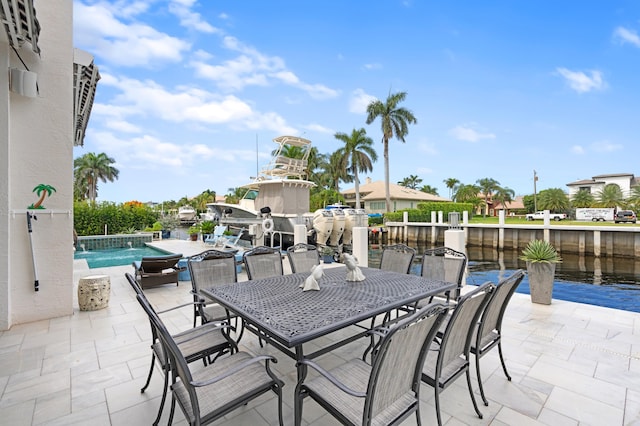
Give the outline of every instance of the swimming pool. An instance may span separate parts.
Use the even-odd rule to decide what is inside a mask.
[[[96,250],[76,251],[74,255],[74,259],[84,259],[87,261],[89,268],[95,268],[117,266],[130,265],[135,261],[140,261],[145,256],[158,256],[168,254],[165,252],[151,247],[145,246],[146,247],[123,248],[100,250]]]

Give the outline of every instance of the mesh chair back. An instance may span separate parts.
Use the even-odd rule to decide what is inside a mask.
[[[397,244],[395,245],[386,246],[383,250],[380,263],[380,269],[390,271],[406,274],[409,273],[411,265],[416,253],[415,249],[409,247],[403,244]]]
[[[234,253],[215,250],[209,250],[188,258],[188,266],[191,278],[192,286],[195,293],[199,293],[201,289],[208,288],[218,285],[227,284],[237,282],[237,275],[235,257]]]
[[[446,247],[440,247],[432,249],[426,250],[423,256],[422,265],[422,270],[421,275],[425,278],[456,283],[457,287],[451,296],[454,300],[458,300],[460,296],[464,274],[467,262],[467,258],[465,254]]]
[[[491,283],[485,283],[476,289],[460,298],[450,318],[442,338],[438,365],[441,369],[446,370],[448,365],[462,358],[468,359],[469,349],[475,326],[495,286]],[[449,377],[443,377],[446,381]]]
[[[480,345],[476,344],[481,350],[484,345],[481,342],[492,341],[499,337],[500,333],[503,316],[507,306],[513,294],[524,277],[524,270],[517,270],[510,276],[500,281],[497,285],[490,300],[484,310],[479,324],[477,342],[480,342]],[[498,332],[497,336],[492,336],[494,330]]]
[[[255,280],[274,276],[283,275],[282,257],[279,250],[264,246],[260,246],[244,253],[243,258],[247,274],[249,280]]]
[[[303,243],[299,243],[287,249],[287,256],[293,273],[304,272],[310,272],[312,267],[320,264],[320,258],[316,246]]]
[[[381,341],[379,349],[373,361],[372,370],[368,386],[365,404],[363,424],[368,424],[381,413],[394,404],[403,399],[407,393],[414,392],[417,397],[419,393],[422,366],[428,350],[441,323],[445,317],[447,310],[445,305],[434,303],[423,308],[407,317],[391,327]]]

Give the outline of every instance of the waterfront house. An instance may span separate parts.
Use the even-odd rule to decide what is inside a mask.
[[[0,62],[5,72],[0,73],[0,126],[3,130],[0,157],[0,227],[0,330],[8,330],[13,325],[71,315],[73,311],[73,178],[73,146],[82,144],[99,75],[91,54],[73,49],[73,0],[50,0],[37,2],[37,9],[33,0],[0,1],[0,14],[3,24],[0,34]],[[38,199],[43,187],[51,194],[37,210],[28,210]],[[28,232],[27,211],[38,218],[32,222],[32,232]]]
[[[614,184],[619,186],[624,197],[628,197],[631,192],[631,188],[640,185],[640,178],[636,178],[632,173],[619,173],[617,174],[605,174],[594,176],[590,179],[585,179],[572,182],[567,184],[569,188],[569,196],[570,198],[578,192],[581,191],[586,191],[594,195],[601,191],[607,184]]]
[[[447,202],[452,200],[435,195],[427,193],[395,184],[389,183],[392,207],[392,211],[396,211],[406,209],[415,209],[420,202]],[[365,182],[359,186],[361,203],[363,208],[369,213],[386,213],[386,200],[384,181],[377,181],[373,182],[370,178],[366,178]],[[355,206],[355,188],[351,188],[340,192],[345,197],[345,203],[350,206]]]

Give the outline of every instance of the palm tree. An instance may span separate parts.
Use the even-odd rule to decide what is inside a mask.
[[[631,188],[631,192],[630,195],[627,200],[627,204],[631,207],[637,212],[640,210],[640,185]]]
[[[454,178],[448,178],[443,181],[448,189],[449,189],[449,198],[452,199],[454,190],[460,182],[458,179]]]
[[[483,178],[476,181],[481,191],[484,196],[485,210],[482,216],[488,216],[489,204],[492,200],[492,196],[493,192],[499,188],[499,182],[491,178]]]
[[[116,168],[111,165],[115,163],[115,160],[104,153],[97,154],[93,153],[88,153],[74,160],[74,176],[75,182],[79,185],[84,185],[87,190],[80,193],[86,193],[90,201],[94,203],[97,196],[97,185],[99,180],[105,182],[109,181],[112,182],[118,178],[119,172]]]
[[[495,189],[495,192],[492,198],[496,201],[502,206],[506,213],[507,208],[506,203],[512,202],[515,196],[515,191],[507,187],[499,187]]]
[[[367,107],[367,116],[366,123],[371,124],[376,118],[380,117],[382,134],[382,142],[384,147],[386,211],[391,212],[391,205],[389,183],[389,155],[388,148],[389,140],[394,137],[404,143],[405,137],[408,133],[408,125],[417,123],[417,120],[411,111],[403,107],[398,107],[399,103],[405,100],[407,94],[405,91],[393,94],[389,94],[385,103],[378,100],[372,101]]]
[[[617,184],[606,184],[603,189],[596,194],[596,198],[598,206],[608,208],[613,208],[624,205],[624,200],[622,192],[620,188]]]
[[[417,189],[419,184],[423,181],[422,179],[415,175],[409,175],[411,176],[405,178],[401,181],[398,182],[398,185],[413,189]]]
[[[356,197],[355,208],[360,208],[359,178],[358,173],[361,172],[365,173],[372,170],[372,163],[377,161],[377,154],[373,147],[373,140],[367,136],[365,128],[360,128],[359,130],[353,129],[351,135],[339,132],[334,135],[335,138],[345,143],[345,146],[339,149],[340,154],[347,165],[347,171],[352,172],[355,185],[355,193]]]
[[[420,191],[426,193],[434,195],[439,196],[437,188],[433,187],[430,185],[424,184],[420,189]]]
[[[572,206],[578,208],[588,208],[594,206],[595,200],[593,196],[589,191],[584,190],[580,190],[576,193],[575,193],[571,199]]]
[[[538,195],[538,208],[541,210],[548,210],[556,212],[560,212],[568,210],[570,206],[569,199],[567,195],[562,189],[558,188],[551,188],[541,191]]]
[[[352,178],[347,172],[348,161],[341,152],[337,150],[329,156],[327,161],[323,163],[322,167],[324,172],[320,177],[318,184],[319,188],[327,188],[339,193],[339,185],[340,181],[347,182],[351,182]]]

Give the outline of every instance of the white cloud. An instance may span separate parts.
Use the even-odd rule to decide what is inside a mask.
[[[205,33],[218,33],[221,31],[210,24],[202,19],[201,15],[191,10],[196,1],[194,0],[172,0],[169,5],[169,11],[179,18],[181,26]]]
[[[601,90],[605,88],[606,84],[603,79],[601,71],[592,70],[587,73],[579,71],[574,71],[564,68],[557,68],[556,70],[565,80],[570,87],[578,93],[583,93],[595,90]]]
[[[418,150],[427,154],[431,156],[433,155],[437,155],[438,153],[437,149],[435,145],[435,144],[427,142],[419,142],[417,146]]]
[[[628,43],[640,48],[640,38],[636,32],[632,30],[622,27],[617,27],[614,31],[614,39],[619,40],[621,44]]]
[[[311,124],[304,126],[303,127],[308,130],[319,133],[327,134],[332,135],[336,133],[333,129],[328,128],[316,123],[311,123]]]
[[[368,94],[362,89],[355,89],[351,94],[351,98],[349,102],[349,111],[353,113],[362,114],[366,113],[366,109],[369,104],[378,98]]]
[[[363,67],[366,70],[382,69],[382,65],[378,63],[370,63],[368,64],[364,64]]]
[[[166,167],[178,169],[188,166],[197,160],[205,160],[211,158],[215,155],[218,159],[220,154],[218,149],[213,149],[201,144],[181,145],[163,141],[155,137],[147,135],[128,139],[120,138],[109,132],[92,132],[91,137],[97,147],[108,151],[113,157],[118,159],[118,163],[127,168],[150,169],[160,169],[167,170]]]
[[[289,126],[284,118],[273,112],[263,113],[256,111],[246,102],[232,95],[218,95],[202,90],[190,87],[182,86],[173,90],[169,90],[154,82],[149,80],[142,81],[124,77],[119,79],[106,73],[104,83],[117,89],[119,93],[109,100],[108,104],[96,103],[93,110],[97,117],[104,117],[107,126],[114,127],[111,121],[125,121],[128,117],[137,116],[148,118],[158,118],[166,121],[179,123],[188,122],[199,124],[226,124],[241,129],[265,129],[284,133],[297,134],[296,130]]]
[[[581,155],[585,153],[585,148],[579,145],[575,145],[571,147],[571,152],[575,154]]]
[[[287,68],[284,60],[276,56],[268,56],[261,53],[254,48],[246,45],[234,37],[226,36],[223,40],[223,45],[226,49],[240,53],[237,57],[214,65],[207,63],[202,56],[188,64],[194,69],[197,76],[214,81],[222,89],[228,91],[238,91],[248,86],[269,86],[275,83],[279,82],[302,90],[315,99],[325,99],[337,97],[340,92],[320,84],[311,84],[301,81],[296,74]]]
[[[114,12],[114,5],[107,3],[97,3],[89,6],[76,1],[74,5],[74,38],[81,41],[83,47],[90,51],[94,52],[104,61],[123,66],[148,66],[157,62],[179,62],[182,58],[182,53],[190,48],[189,43],[161,32],[145,24],[136,23],[126,24],[115,16],[123,16],[122,11]],[[129,16],[143,10],[142,5],[133,11],[128,12]]]
[[[471,125],[460,125],[450,130],[450,134],[457,139],[460,140],[472,142],[476,142],[485,139],[495,139],[495,134],[491,133],[483,133],[472,128]]]
[[[598,152],[610,152],[617,151],[623,149],[623,146],[620,144],[616,144],[611,142],[607,140],[602,140],[604,141],[599,141],[595,142],[590,146],[593,151]]]

